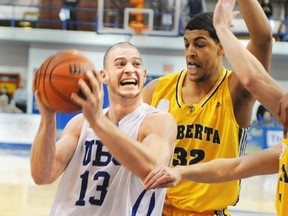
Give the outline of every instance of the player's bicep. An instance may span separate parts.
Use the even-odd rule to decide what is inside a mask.
[[[54,165],[55,171],[55,175],[57,176],[63,172],[67,166],[73,155],[76,149],[79,138],[83,123],[83,119],[82,116],[76,116],[66,125],[60,138],[56,143],[55,161]]]
[[[146,123],[148,124],[146,129],[145,136],[142,143],[145,145],[147,145],[151,152],[157,160],[157,165],[168,165],[171,159],[174,149],[174,144],[176,139],[177,127],[176,122],[172,115],[164,112],[159,114],[152,116],[148,118]],[[154,120],[149,120],[149,118],[152,119]]]

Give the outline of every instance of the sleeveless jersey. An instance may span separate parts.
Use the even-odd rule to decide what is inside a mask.
[[[90,127],[85,119],[76,150],[63,175],[57,191],[50,215],[57,216],[105,216],[112,216],[116,215],[127,216],[139,216],[145,215],[161,216],[163,205],[165,198],[166,190],[159,189],[155,190],[144,190],[144,186],[140,178],[119,163],[109,152],[105,146]],[[146,104],[143,104],[134,111],[122,119],[118,124],[119,129],[131,138],[137,139],[140,127],[145,117],[152,113],[158,112],[158,110]]]
[[[182,89],[183,83],[187,70],[174,73],[159,78],[159,82],[154,92],[151,105],[170,112],[177,121],[178,129],[173,161],[173,166],[182,165],[189,165],[197,163],[209,161],[216,158],[235,158],[245,152],[247,129],[240,129],[234,115],[232,100],[228,86],[228,78],[232,72],[223,68],[220,76],[215,84],[208,94],[197,104],[185,104],[182,99]],[[191,181],[181,180],[176,187],[170,188],[167,191],[165,205],[174,207],[182,211],[200,212],[209,211],[220,210],[223,215],[223,210],[229,205],[235,205],[238,200],[240,181],[235,181],[224,183],[210,184],[198,183]]]
[[[277,215],[280,216],[287,216],[288,214],[288,138],[282,140],[282,148],[280,156],[279,171],[279,176],[277,189],[276,196],[276,205]]]

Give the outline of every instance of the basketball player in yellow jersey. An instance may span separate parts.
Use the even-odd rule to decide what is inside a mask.
[[[214,14],[214,25],[221,43],[224,48],[226,56],[234,72],[239,78],[245,87],[253,96],[267,107],[283,126],[283,141],[272,148],[263,150],[256,153],[236,158],[225,158],[217,159],[204,163],[200,163],[188,166],[178,166],[173,168],[161,167],[151,172],[144,181],[145,187],[147,189],[159,187],[171,187],[181,185],[183,180],[210,183],[230,182],[234,180],[245,178],[256,175],[269,174],[279,172],[279,178],[276,196],[276,205],[278,216],[288,216],[288,210],[288,141],[287,137],[288,119],[288,93],[273,79],[267,74],[264,68],[251,53],[247,51],[230,30],[230,25],[235,14],[232,5],[229,5],[230,0],[219,0],[216,6]]]
[[[255,100],[245,88],[236,75],[226,70],[223,65],[224,50],[217,36],[213,23],[213,13],[202,13],[192,18],[185,28],[184,37],[185,54],[187,69],[175,73],[150,82],[144,90],[143,98],[145,102],[157,107],[165,109],[172,113],[178,123],[178,134],[174,153],[173,166],[184,166],[209,161],[216,158],[235,158],[245,151],[246,133],[251,120],[251,116]],[[163,214],[168,215],[228,215],[227,206],[237,204],[239,188],[240,181],[236,181],[222,184],[205,184],[182,180],[176,187],[168,189]],[[258,58],[265,68],[269,70],[271,58],[272,34],[269,23],[262,9],[257,0],[237,0],[238,4],[249,31],[251,39],[247,47],[250,52]],[[231,0],[226,4],[234,6],[235,1]]]

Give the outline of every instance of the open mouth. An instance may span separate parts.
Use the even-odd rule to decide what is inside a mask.
[[[138,84],[137,80],[133,79],[124,79],[126,80],[122,80],[120,83],[121,86],[132,85],[136,86]]]
[[[201,65],[194,63],[196,62],[189,62],[188,65],[189,68],[199,68],[200,66]]]

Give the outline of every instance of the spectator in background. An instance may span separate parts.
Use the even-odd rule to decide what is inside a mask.
[[[161,15],[160,6],[160,2],[157,0],[150,0],[150,6],[153,10],[154,14],[154,29],[159,30],[161,25],[161,19],[162,19]]]
[[[262,0],[261,5],[262,8],[267,17],[267,18],[271,18],[273,14],[273,8],[272,4],[270,0]]]
[[[268,110],[266,109],[261,103],[258,107],[256,114],[257,120],[258,122],[262,120],[263,118],[264,112]]]
[[[27,98],[28,98],[27,94],[27,90],[26,88],[23,80],[21,80],[19,85],[19,89],[18,87],[13,94],[11,102],[11,104],[15,106],[21,110],[25,113],[27,112]]]
[[[18,108],[11,104],[9,104],[9,100],[7,96],[3,94],[1,95],[0,96],[0,112],[5,113],[22,113],[22,110],[18,109]]]
[[[189,11],[189,15],[191,18],[197,14],[203,12],[207,11],[206,10],[206,5],[204,0],[188,0],[187,7],[188,5]]]
[[[266,126],[276,126],[278,125],[276,120],[273,116],[270,111],[266,110],[263,115],[263,118],[261,122],[259,122],[259,125]]]
[[[256,117],[257,117],[257,121],[252,123],[253,124],[261,126],[275,126],[279,125],[278,121],[276,120],[270,111],[265,108],[262,104],[260,104],[257,110]]]
[[[164,30],[168,31],[171,30],[173,23],[173,13],[175,6],[175,1],[173,0],[162,0],[161,3],[162,22],[162,27],[163,25]]]
[[[81,0],[62,0],[63,2],[64,10],[69,12],[67,16],[65,14],[65,18],[64,23],[65,21],[69,21],[71,22],[70,24],[72,25],[67,25],[67,29],[74,30],[78,30],[77,23],[77,13],[76,8],[80,1]],[[61,20],[63,21],[62,18]]]
[[[0,91],[0,95],[3,99],[4,97],[7,98],[8,103],[10,103],[11,97],[8,93],[8,91],[7,87],[3,85]]]

